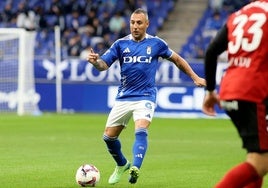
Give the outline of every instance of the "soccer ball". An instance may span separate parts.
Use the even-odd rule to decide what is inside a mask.
[[[82,187],[95,187],[96,185],[100,180],[100,171],[94,165],[90,164],[85,164],[81,166],[80,166],[77,171],[76,174],[76,180],[77,184],[78,184]]]

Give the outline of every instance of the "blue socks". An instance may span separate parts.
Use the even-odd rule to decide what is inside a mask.
[[[135,141],[134,143],[132,153],[133,151],[133,162],[132,166],[137,166],[135,167],[140,168],[144,159],[145,154],[147,150],[148,140],[147,142],[147,137],[148,133],[147,129],[143,128],[140,128],[135,131]],[[103,135],[103,139],[105,142],[107,146],[107,148],[109,152],[117,163],[117,166],[124,166],[127,162],[127,160],[121,151],[121,144],[118,138],[119,137],[108,137],[107,135]]]
[[[113,137],[113,138],[106,136],[108,135],[103,135],[103,139],[105,142],[107,146],[109,152],[112,156],[116,162],[117,164],[117,166],[124,166],[127,162],[126,158],[124,156],[121,151],[121,144],[118,138],[119,137]]]
[[[148,133],[147,129],[143,128],[140,128],[135,131],[135,141],[133,147],[133,162],[132,166],[135,166],[139,168],[141,167],[145,154],[147,150],[147,143],[148,145],[147,138]]]

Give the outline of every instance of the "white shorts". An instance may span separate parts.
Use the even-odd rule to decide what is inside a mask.
[[[135,121],[139,119],[143,119],[147,120],[151,122],[154,114],[155,107],[155,103],[145,100],[141,100],[143,101],[116,101],[109,115],[106,123],[106,127],[110,127],[117,126],[121,125],[126,126],[132,116],[133,116],[133,120]]]

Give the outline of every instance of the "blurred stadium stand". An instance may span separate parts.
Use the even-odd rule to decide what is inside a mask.
[[[202,17],[203,13],[207,7],[207,1],[209,0],[178,0],[174,7],[173,11],[169,14],[168,18],[164,24],[161,30],[158,31],[157,35],[162,38],[166,40],[169,45],[174,51],[179,52],[181,48],[182,45],[185,44],[186,40],[193,30],[197,24],[200,17]]]
[[[172,10],[177,0],[133,0],[50,0],[42,1],[38,0],[0,0],[0,27],[5,28],[9,28],[24,27],[29,30],[33,30],[37,31],[37,38],[35,48],[35,58],[54,57],[54,26],[59,24],[61,31],[62,59],[72,56],[80,56],[81,53],[90,46],[94,49],[102,52],[109,47],[112,42],[118,38],[128,33],[128,23],[131,12],[137,8],[142,7],[148,10],[150,21],[150,26],[148,29],[148,33],[155,35],[163,24],[168,15]],[[126,27],[121,28],[120,32],[114,32],[109,29],[109,21],[118,11],[125,20],[126,22]],[[102,42],[102,46],[98,44]]]
[[[212,38],[216,35],[217,32],[225,22],[229,14],[237,10],[248,3],[249,3],[249,0],[222,0],[222,3],[220,7],[212,7],[208,2],[208,5],[203,14],[198,21],[198,22],[192,32],[188,37],[186,41],[182,46],[180,51],[179,52],[184,58],[191,59],[202,59],[204,56],[205,51]]]
[[[249,0],[222,0],[222,6],[216,9],[209,4],[216,1],[204,0],[47,0],[43,1],[37,0],[0,0],[0,27],[4,28],[23,27],[18,22],[19,15],[24,18],[19,21],[21,22],[25,21],[25,26],[27,30],[37,30],[37,38],[35,46],[35,58],[54,57],[55,53],[54,44],[54,26],[59,25],[61,29],[61,33],[62,59],[72,56],[80,57],[84,51],[91,47],[97,51],[103,52],[118,38],[123,36],[129,32],[128,25],[129,17],[132,11],[139,7],[147,9],[149,14],[150,22],[150,26],[148,29],[148,33],[162,37],[168,42],[172,49],[176,50],[185,58],[203,58],[206,47],[215,35],[217,30],[222,26],[229,14],[249,2]],[[126,26],[121,28],[120,32],[114,32],[110,30],[109,25],[110,20],[118,11],[126,22]],[[26,24],[25,17],[29,17],[33,14],[33,21],[30,21],[31,27]],[[180,32],[187,27],[188,31]],[[182,16],[182,22],[179,21]]]

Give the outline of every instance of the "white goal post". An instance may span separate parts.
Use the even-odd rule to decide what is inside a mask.
[[[35,44],[36,32],[34,31],[27,31],[21,28],[0,28],[0,113],[7,112],[17,112],[18,115],[22,115],[33,114],[39,112],[38,103],[40,99],[40,95],[36,92],[35,88],[34,65],[34,48]]]

